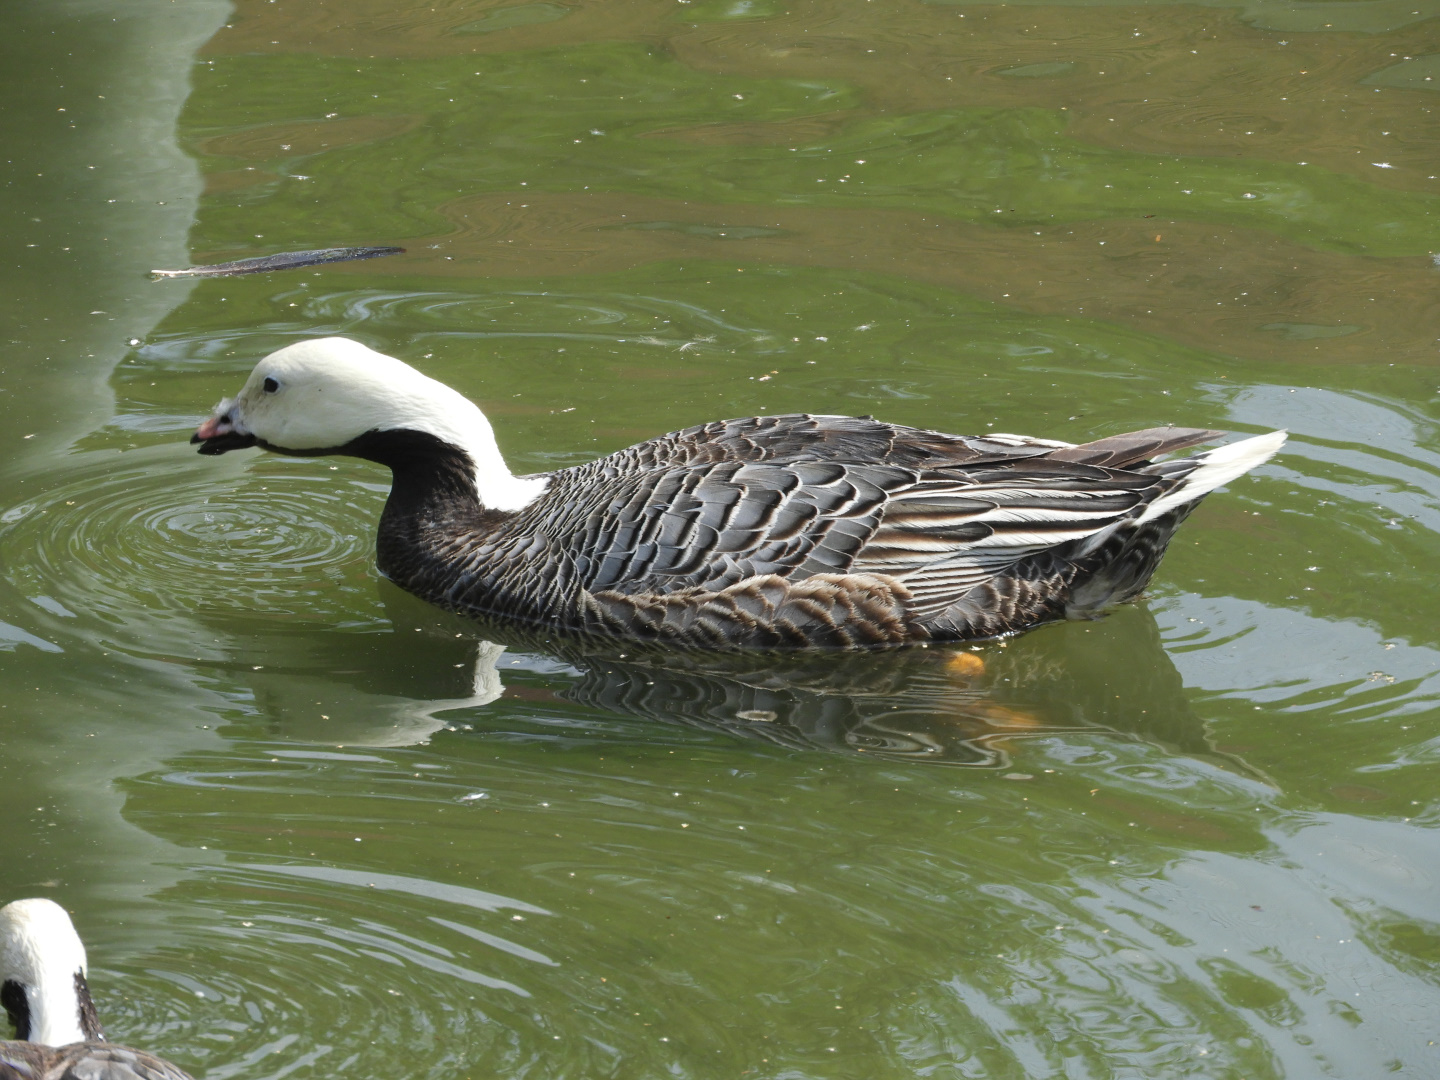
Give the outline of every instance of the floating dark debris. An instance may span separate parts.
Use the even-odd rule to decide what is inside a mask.
[[[254,273],[294,269],[329,263],[376,258],[403,253],[405,248],[392,246],[347,247],[298,251],[245,259],[217,264],[196,266],[179,270],[151,270],[152,275],[165,278],[189,276],[231,276]]]

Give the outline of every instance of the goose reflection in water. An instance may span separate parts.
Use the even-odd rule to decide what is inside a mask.
[[[614,736],[614,717],[688,728],[795,749],[834,751],[971,766],[1004,766],[1016,740],[1068,732],[1108,733],[1159,743],[1179,752],[1220,760],[1185,696],[1181,677],[1163,647],[1155,619],[1142,604],[1123,607],[1101,621],[1055,624],[1008,641],[961,647],[908,647],[867,652],[750,652],[718,654],[534,635],[507,626],[451,617],[386,587],[391,633],[275,635],[273,627],[245,643],[242,654],[263,661],[244,672],[274,735],[349,745],[398,746],[422,744],[441,731],[534,732],[540,736]]]

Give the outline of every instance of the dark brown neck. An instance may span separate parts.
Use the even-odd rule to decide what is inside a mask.
[[[509,515],[482,507],[476,491],[473,461],[463,450],[432,435],[416,431],[400,430],[368,433],[344,447],[342,452],[387,465],[392,471],[392,488],[380,520],[377,539],[377,560],[380,570],[403,588],[429,598],[459,571],[453,562],[464,542],[494,527]]]
[[[14,1039],[25,1041],[30,1038],[31,1021],[29,1003],[24,987],[17,980],[5,980],[0,986],[0,1002],[14,1031]]]
[[[74,986],[78,1003],[79,1023],[86,1041],[105,1041],[105,1036],[99,1022],[97,1012],[84,973],[78,970],[74,974]]]

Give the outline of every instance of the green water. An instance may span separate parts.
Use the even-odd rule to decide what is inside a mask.
[[[587,2],[19,0],[0,39],[1,235],[0,445],[0,899],[48,894],[76,912],[110,1037],[156,1050],[211,1080],[322,1077],[1224,1078],[1440,1076],[1440,585],[1438,173],[1435,0],[1146,5],[607,0]],[[345,333],[416,364],[483,405],[516,472],[562,467],[703,419],[792,410],[858,414],[957,432],[1013,431],[1078,440],[1161,423],[1293,433],[1280,458],[1207,500],[1182,530],[1145,600],[1098,622],[1049,626],[1004,644],[848,658],[585,655],[437,613],[377,578],[371,545],[387,477],[359,461],[195,456],[188,431],[269,349],[318,333]],[[148,269],[346,243],[404,245],[393,259],[233,279],[149,281]]]

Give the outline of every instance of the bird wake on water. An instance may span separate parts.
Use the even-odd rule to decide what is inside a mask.
[[[655,640],[700,647],[854,647],[998,637],[1061,618],[1086,618],[1137,596],[1149,582],[1176,528],[1206,494],[1270,459],[1286,440],[1278,430],[1181,458],[1156,458],[1220,438],[1223,432],[1171,427],[1145,429],[1078,445],[1018,435],[957,436],[854,417],[799,414],[718,421],[671,433],[577,467],[525,477],[509,472],[484,413],[462,395],[400,361],[344,338],[319,338],[290,345],[260,360],[237,397],[222,401],[191,438],[203,455],[253,447],[291,456],[349,455],[389,466],[393,485],[378,525],[379,569],[404,589],[446,609],[564,631]]]

